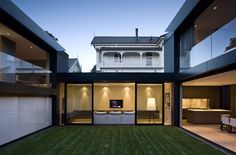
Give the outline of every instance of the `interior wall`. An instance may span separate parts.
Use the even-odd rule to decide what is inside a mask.
[[[108,85],[96,85],[95,83],[94,88],[94,110],[134,110],[135,108],[135,86],[134,84],[130,85],[132,84],[123,85],[125,84],[115,85],[110,84]],[[110,99],[122,99],[123,101],[123,108],[110,108],[110,102],[109,104]]]
[[[220,108],[220,87],[218,86],[184,86],[183,89],[183,98],[208,98],[209,100],[209,104],[211,109],[218,108]]]
[[[150,98],[155,98],[156,102],[157,110],[159,110],[161,115],[159,116],[162,116],[162,85],[160,84],[152,85],[146,84],[148,85],[142,84],[138,84],[137,87],[137,110],[146,111],[147,105],[147,99]]]
[[[232,113],[236,118],[236,85],[231,85],[231,107]]]
[[[67,87],[67,113],[70,113],[77,110],[78,111],[84,110],[85,111],[91,111],[92,107],[92,85],[90,84],[68,84]]]

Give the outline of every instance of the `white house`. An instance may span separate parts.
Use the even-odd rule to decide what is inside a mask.
[[[96,72],[164,72],[164,49],[163,45],[164,41],[164,36],[158,37],[138,37],[138,29],[136,29],[136,36],[132,37],[118,37],[114,36],[110,37],[98,36],[94,37],[91,43],[94,47],[96,51]]]
[[[71,73],[75,73],[82,72],[82,68],[77,58],[69,58],[68,62],[69,72]]]

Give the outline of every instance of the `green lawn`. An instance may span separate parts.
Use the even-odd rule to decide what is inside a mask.
[[[82,155],[87,154],[106,154],[110,155],[117,154],[117,155],[124,154],[130,155],[137,154],[151,154],[155,155],[160,154],[166,155],[171,154],[181,155],[182,154],[188,155],[193,154],[200,155],[205,154],[210,155],[223,154],[223,153],[189,136],[177,128],[160,126],[57,126],[33,135],[11,144],[0,149],[0,155],[14,154],[18,154],[22,155],[31,154],[49,155],[72,154]]]

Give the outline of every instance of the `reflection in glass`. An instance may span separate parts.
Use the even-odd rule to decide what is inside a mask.
[[[236,14],[235,10],[236,0],[221,1],[223,0],[215,0],[187,29],[181,34],[180,39],[180,71],[188,69],[202,63],[219,56],[231,51],[235,51],[236,47]],[[225,18],[218,18],[223,17]],[[217,8],[214,7],[217,6]]]
[[[0,81],[4,82],[15,83],[22,83],[35,86],[49,87],[50,85],[50,75],[51,71],[48,70],[41,67],[28,62],[15,57],[0,51]]]
[[[137,87],[137,123],[140,124],[161,124],[162,122],[162,110],[163,102],[162,95],[163,91],[162,88],[162,84],[138,84]]]
[[[66,113],[67,123],[92,123],[92,85],[90,84],[68,84],[67,87],[67,94]]]

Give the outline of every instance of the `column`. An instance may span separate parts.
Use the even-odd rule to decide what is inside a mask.
[[[104,66],[103,58],[104,54],[103,50],[101,53],[101,65]]]
[[[119,52],[121,56],[120,61],[120,66],[124,67],[123,66],[123,56],[124,52]]]
[[[182,122],[182,86],[181,82],[177,81],[173,83],[174,91],[174,100],[173,111],[174,109],[173,113],[173,117],[172,117],[174,127],[175,126],[180,127]]]

